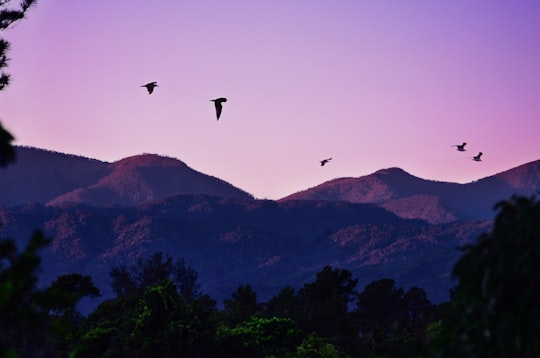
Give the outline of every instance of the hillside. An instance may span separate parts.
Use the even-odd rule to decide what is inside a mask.
[[[43,280],[51,280],[60,274],[75,272],[92,275],[96,283],[108,298],[112,294],[109,285],[108,271],[113,264],[133,262],[137,257],[163,251],[175,257],[182,256],[198,271],[203,290],[219,300],[226,298],[241,284],[252,284],[261,299],[266,299],[288,284],[299,288],[326,265],[350,269],[361,280],[360,285],[382,277],[392,277],[405,287],[417,285],[425,289],[434,301],[446,300],[450,286],[449,271],[459,254],[455,247],[471,241],[490,226],[488,222],[460,222],[442,225],[431,225],[421,220],[405,220],[375,205],[320,201],[295,201],[279,202],[264,200],[244,200],[197,195],[181,195],[153,201],[133,207],[93,207],[81,204],[61,207],[38,205],[30,205],[4,210],[0,213],[4,223],[2,235],[14,238],[21,244],[25,243],[34,228],[41,228],[54,239],[51,249],[45,253]]]
[[[108,173],[107,163],[93,159],[34,148],[18,146],[16,150],[17,158],[15,164],[0,169],[0,204],[9,207],[29,203],[45,203],[64,193],[93,184]]]

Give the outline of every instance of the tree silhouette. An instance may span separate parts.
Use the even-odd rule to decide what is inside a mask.
[[[390,336],[397,326],[401,309],[401,304],[404,294],[403,289],[396,287],[394,280],[387,278],[378,280],[372,282],[366,286],[362,293],[359,293],[357,307],[359,317],[360,331],[364,341],[368,341],[373,346],[378,346]]]
[[[14,23],[24,18],[29,8],[37,2],[37,0],[24,0],[20,2],[18,9],[13,9],[9,7],[10,0],[0,0],[0,31],[5,30]],[[15,138],[0,124],[0,167],[15,161],[15,151],[11,143]],[[10,75],[3,71],[5,67],[7,67],[9,60],[7,56],[7,53],[10,47],[9,42],[1,38],[0,39],[0,91],[4,89],[10,83]]]
[[[112,266],[109,272],[112,282],[112,287],[115,293],[119,296],[131,295],[143,291],[147,288],[169,279],[175,284],[177,289],[180,294],[187,298],[192,299],[200,297],[199,289],[200,285],[197,282],[198,274],[193,268],[186,264],[184,258],[180,257],[175,263],[170,255],[165,255],[160,251],[147,258],[140,257],[135,264],[129,267],[125,264]]]
[[[45,237],[42,232],[38,231],[33,234],[25,249],[20,253],[13,240],[7,239],[0,240],[0,356],[55,356],[58,352],[55,336],[62,328],[56,323],[67,323],[66,320],[60,321],[51,316],[51,312],[65,312],[69,310],[73,310],[79,300],[85,296],[100,293],[94,286],[90,278],[79,275],[70,275],[59,279],[49,287],[44,289],[37,289],[38,277],[38,270],[42,261],[37,252],[47,247],[51,240]]]
[[[333,269],[329,266],[325,266],[316,276],[316,282],[305,284],[303,288],[298,292],[298,296],[301,308],[301,312],[298,318],[298,323],[303,330],[307,332],[315,332],[319,337],[326,338],[335,338],[335,345],[349,352],[356,343],[357,339],[356,319],[354,313],[349,311],[349,305],[355,298],[357,294],[355,290],[358,280],[352,278],[352,273],[347,270]]]
[[[231,326],[234,326],[242,322],[249,320],[251,316],[255,315],[261,311],[261,306],[257,301],[257,295],[250,285],[240,285],[232,295],[232,298],[224,300],[224,310],[227,316],[228,321]]]
[[[288,286],[280,290],[278,294],[272,297],[268,302],[265,307],[265,315],[270,317],[274,316],[288,318],[296,318],[300,311],[300,303],[294,289]]]
[[[499,211],[495,219],[492,231],[481,236],[476,244],[464,247],[464,254],[456,264],[453,270],[453,276],[459,280],[456,290],[457,312],[458,316],[454,346],[461,346],[467,355],[476,356],[507,357],[540,357],[540,277],[538,273],[540,269],[540,202],[534,197],[530,198],[514,196],[510,200],[499,202],[494,208]]]

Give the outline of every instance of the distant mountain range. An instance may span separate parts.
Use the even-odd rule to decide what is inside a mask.
[[[509,198],[513,193],[532,195],[540,189],[540,160],[467,184],[444,183],[417,178],[397,168],[385,169],[363,177],[336,179],[276,201],[256,199],[244,191],[217,178],[195,171],[179,160],[151,154],[138,155],[111,163],[33,148],[19,147],[16,165],[0,170],[1,236],[15,238],[21,246],[27,241],[34,229],[41,229],[54,239],[51,248],[44,253],[43,281],[48,282],[61,274],[76,272],[92,275],[105,298],[112,295],[108,274],[111,265],[132,262],[138,257],[162,251],[176,258],[181,256],[197,270],[203,291],[220,301],[230,296],[239,284],[251,284],[263,301],[287,285],[299,288],[303,283],[313,281],[316,273],[326,265],[349,269],[359,280],[359,287],[381,277],[392,277],[403,287],[419,286],[425,289],[432,301],[437,302],[447,299],[451,285],[450,270],[460,253],[456,248],[472,241],[490,229],[494,202]]]
[[[525,195],[531,195],[540,192],[540,159],[517,167],[467,184],[462,184],[427,180],[416,177],[398,168],[383,169],[372,174],[356,178],[342,178],[329,181],[312,188],[287,196],[279,201],[296,200],[312,200],[345,201],[355,203],[372,203],[383,207],[401,217],[422,219],[432,223],[445,223],[457,220],[481,220],[490,219],[494,216],[493,207],[497,201],[509,198],[512,194]]]

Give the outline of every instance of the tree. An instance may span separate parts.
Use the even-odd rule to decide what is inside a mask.
[[[74,310],[77,302],[78,302],[84,297],[100,297],[100,290],[95,286],[91,277],[75,273],[62,275],[52,282],[47,290],[51,293],[55,293],[57,296],[64,295],[64,302],[56,302],[52,309],[57,314],[63,314]]]
[[[7,130],[6,131],[0,122],[0,167],[6,166],[10,163],[15,161],[16,156],[14,147],[12,146],[12,142],[14,138]]]
[[[71,348],[69,344],[75,331],[79,329],[84,319],[80,312],[76,310],[77,303],[84,297],[96,297],[100,296],[100,291],[94,284],[91,277],[74,273],[60,276],[47,288],[46,293],[57,298],[51,304],[50,308],[52,323],[52,330],[57,348],[62,354],[67,354]]]
[[[19,254],[14,241],[6,238],[0,242],[0,296],[0,353],[7,355],[11,354],[32,355],[41,350],[53,352],[52,337],[44,332],[49,332],[48,310],[49,306],[48,297],[36,288],[38,278],[37,273],[41,260],[37,252],[47,246],[51,240],[45,238],[41,232],[36,232],[31,238],[26,248]]]
[[[295,291],[292,287],[288,286],[281,290],[278,294],[272,297],[267,303],[265,307],[265,315],[270,317],[274,316],[281,317],[285,317],[295,319],[298,315],[300,311],[300,303]]]
[[[37,0],[24,0],[20,2],[19,9],[13,9],[8,6],[11,0],[0,0],[0,30],[4,30],[14,23],[24,18],[29,8],[37,2]],[[7,52],[9,49],[9,43],[3,39],[0,39],[0,71],[0,91],[4,89],[9,84],[10,78],[9,74],[4,72],[2,68],[6,67],[9,60],[7,56]]]
[[[231,328],[223,325],[219,327],[217,333],[219,340],[220,352],[220,356],[239,357],[279,357],[290,356],[302,342],[304,336],[303,332],[296,328],[293,320],[289,318],[283,318],[273,317],[269,318],[252,316],[249,320],[242,322]]]
[[[402,307],[401,306],[404,293],[403,289],[396,287],[394,280],[387,278],[374,281],[367,285],[358,297],[357,307],[360,332],[364,342],[368,342],[371,346],[376,348],[382,345],[397,327],[398,322]]]
[[[178,289],[179,293],[183,296],[187,298],[195,298],[200,296],[200,286],[197,282],[198,277],[198,273],[190,266],[186,264],[184,258],[182,257],[177,260],[173,266],[173,277]]]
[[[327,265],[321,272],[317,273],[315,282],[306,284],[298,293],[298,297],[301,308],[301,313],[297,320],[300,327],[307,332],[315,332],[319,337],[326,338],[334,338],[336,346],[346,351],[351,351],[357,342],[356,318],[354,313],[349,311],[349,305],[353,302],[357,295],[355,290],[358,280],[352,278],[352,273],[347,270],[333,269]]]
[[[453,345],[463,347],[465,353],[474,356],[509,357],[507,356],[534,357],[540,356],[540,277],[538,273],[540,269],[540,202],[534,197],[530,198],[514,196],[509,200],[497,203],[494,210],[498,210],[492,231],[479,237],[477,243],[463,248],[464,253],[453,268],[453,276],[458,280],[456,295],[458,320]]]
[[[254,315],[261,312],[261,306],[257,301],[257,295],[250,285],[240,285],[232,295],[232,298],[224,300],[224,310],[230,325],[234,326],[240,323],[248,320]]]
[[[33,234],[25,249],[20,253],[13,240],[7,239],[0,240],[0,356],[55,356],[58,352],[58,348],[55,343],[54,334],[58,332],[55,319],[51,315],[51,311],[64,311],[75,306],[79,299],[85,296],[90,292],[95,293],[91,280],[82,276],[70,276],[69,284],[62,279],[57,280],[51,287],[43,289],[37,289],[38,278],[37,274],[41,261],[38,251],[47,247],[51,240],[45,237],[42,232],[38,231]],[[78,283],[83,283],[84,288],[75,293],[74,287],[82,287]],[[88,291],[89,286],[93,289]]]
[[[128,296],[120,296],[104,302],[90,315],[71,344],[74,348],[73,355],[79,357],[113,356],[158,357],[176,357],[180,354],[185,357],[215,356],[215,341],[217,326],[215,316],[215,307],[209,308],[204,296],[191,300],[179,294],[173,282],[169,278]]]
[[[186,264],[183,257],[179,258],[175,263],[170,255],[165,255],[160,251],[147,258],[140,257],[135,264],[129,267],[125,264],[121,264],[117,266],[112,266],[109,272],[112,282],[112,287],[115,293],[119,296],[131,295],[138,292],[142,292],[147,288],[169,279],[175,284],[180,294],[189,299],[200,298],[199,286],[197,282],[198,274],[194,269]]]
[[[307,336],[297,348],[297,353],[296,357],[301,358],[338,358],[343,356],[337,349],[333,344],[329,343],[327,339],[320,338],[313,334]]]
[[[24,0],[20,2],[19,9],[14,9],[7,7],[12,0],[0,0],[0,31],[6,29],[15,22],[24,18],[29,8],[37,2],[37,0]],[[10,163],[15,161],[15,151],[12,145],[14,138],[0,123],[0,167],[8,165]],[[10,76],[2,70],[7,66],[9,60],[7,55],[10,45],[6,40],[0,38],[0,91],[4,89],[10,82]]]

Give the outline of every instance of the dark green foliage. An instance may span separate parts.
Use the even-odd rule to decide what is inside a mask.
[[[297,353],[294,357],[303,358],[338,358],[344,356],[333,344],[329,343],[327,339],[320,338],[313,334],[305,337],[301,344],[297,348]]]
[[[283,318],[273,317],[269,318],[253,316],[248,320],[240,323],[232,328],[222,325],[217,332],[220,348],[220,356],[235,357],[282,357],[294,353],[303,340],[304,333],[297,328],[294,321],[289,318]]]
[[[174,262],[170,256],[158,252],[146,259],[140,258],[135,265],[128,267],[124,265],[112,267],[110,271],[113,289],[118,295],[116,299],[104,302],[90,315],[73,343],[77,356],[104,356],[119,357],[127,355],[142,357],[148,356],[175,357],[179,352],[183,352],[183,356],[210,356],[213,351],[216,327],[215,320],[215,300],[198,292],[197,273],[190,267],[186,265],[183,257]]]
[[[148,287],[140,294],[128,296],[121,296],[115,299],[104,302],[88,317],[87,321],[75,342],[75,352],[78,357],[93,357],[97,356],[120,357],[128,356],[143,357],[177,357],[180,352],[185,357],[195,357],[212,356],[215,349],[215,334],[217,327],[215,320],[215,307],[210,304],[208,298],[204,296],[190,300],[179,294],[172,280],[167,279],[155,285]]]
[[[513,197],[508,201],[499,202],[494,208],[498,211],[492,232],[481,236],[476,244],[464,247],[464,254],[456,264],[453,271],[453,276],[459,280],[456,291],[457,319],[454,345],[462,347],[465,354],[472,356],[510,357],[536,357],[540,355],[540,269],[540,202],[533,198]]]

